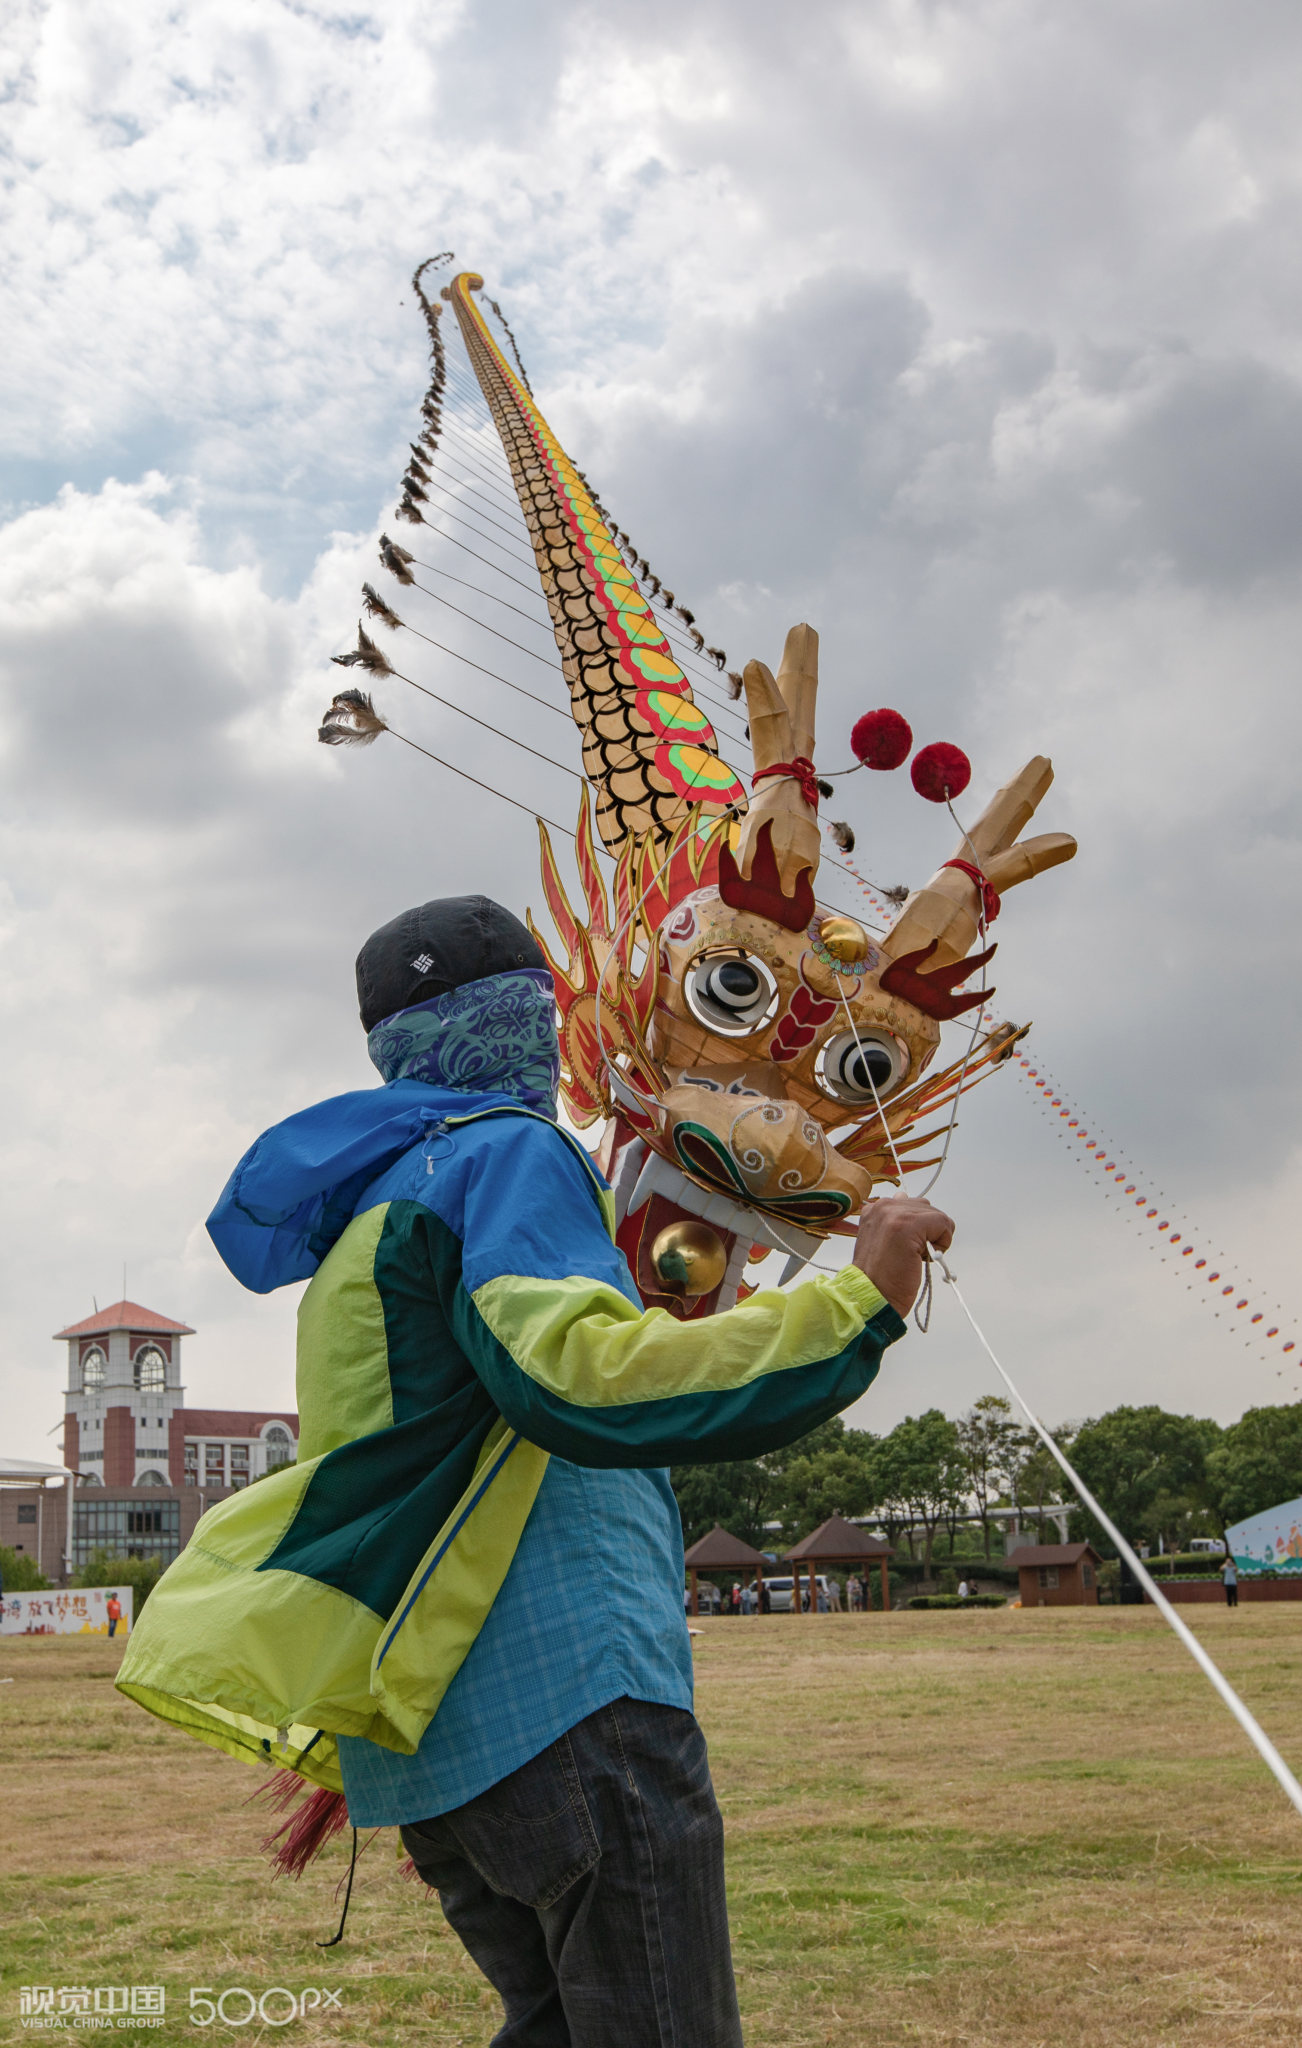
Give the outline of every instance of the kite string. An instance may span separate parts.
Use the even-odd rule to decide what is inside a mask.
[[[1239,1724],[1295,1809],[1302,1815],[1302,1786],[1265,1732],[1196,1637],[1154,1581],[1147,1568],[1080,1477],[1064,1453],[1030,1407],[993,1350],[961,1292],[956,1279],[943,1257],[933,1249],[930,1255],[943,1275],[980,1345],[1038,1437],[1076,1491],[1080,1500],[1099,1522],[1163,1616]]]

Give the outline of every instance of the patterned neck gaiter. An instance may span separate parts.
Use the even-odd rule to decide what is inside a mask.
[[[560,1068],[554,987],[546,970],[523,969],[486,977],[399,1012],[376,1025],[368,1035],[368,1054],[385,1081],[414,1080],[473,1093],[496,1093],[511,1096],[527,1108],[555,1120]]]

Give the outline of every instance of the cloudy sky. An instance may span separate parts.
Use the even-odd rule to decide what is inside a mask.
[[[1002,0],[606,5],[390,0],[381,11],[265,0],[16,0],[3,24],[6,331],[0,499],[0,808],[5,1454],[46,1456],[61,1412],[59,1325],[127,1294],[195,1324],[187,1375],[192,1402],[270,1407],[292,1400],[292,1298],[243,1295],[209,1249],[202,1222],[236,1157],[265,1124],[318,1097],[369,1082],[350,969],[365,933],[411,901],[468,887],[538,904],[532,824],[393,742],[340,756],[314,740],[394,498],[427,372],[410,270],[439,249],[484,273],[511,323],[541,403],[609,506],[733,660],[776,658],[786,626],[807,617],[823,634],[822,759],[842,758],[858,711],[886,702],[973,756],[972,808],[1032,752],[1051,752],[1059,777],[1039,822],[1078,834],[1080,859],[1010,898],[999,931],[999,1013],[1036,1021],[1032,1048],[1264,1306],[1294,1318],[1302,1111],[1297,1078],[1302,470],[1301,165],[1295,112],[1302,20],[1291,0]],[[956,1268],[993,1341],[1050,1421],[1140,1399],[1219,1416],[1296,1395],[1297,1375],[1210,1314],[1066,1158],[1022,1082],[1005,1074],[971,1098],[939,1196],[959,1220]],[[954,1412],[987,1389],[987,1370],[948,1302],[926,1336],[897,1347],[857,1419],[881,1427],[934,1401]],[[570,818],[574,783],[394,682],[383,703],[410,736],[524,802]],[[844,795],[867,873],[915,882],[951,851],[943,819],[897,778],[859,778]],[[423,682],[574,766],[569,727],[425,646],[404,656]],[[460,444],[485,517],[494,463],[468,407]],[[498,647],[488,665],[545,693],[560,686],[535,656]],[[444,611],[440,638],[483,661],[489,641]]]

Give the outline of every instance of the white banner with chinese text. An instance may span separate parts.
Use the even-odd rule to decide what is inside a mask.
[[[129,1635],[133,1613],[133,1588],[127,1587],[99,1587],[40,1592],[5,1592],[0,1598],[0,1635],[65,1634]]]

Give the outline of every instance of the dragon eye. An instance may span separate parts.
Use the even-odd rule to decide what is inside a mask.
[[[871,1103],[875,1096],[884,1098],[900,1084],[908,1070],[908,1055],[894,1036],[883,1032],[860,1029],[859,1033],[843,1032],[830,1039],[821,1050],[817,1065],[817,1079],[824,1092],[839,1101],[856,1104]]]
[[[754,956],[736,952],[725,954],[704,954],[693,962],[687,973],[683,989],[693,1017],[713,1031],[730,1036],[748,1035],[767,1023],[777,1008],[778,992],[776,980],[766,965]]]

